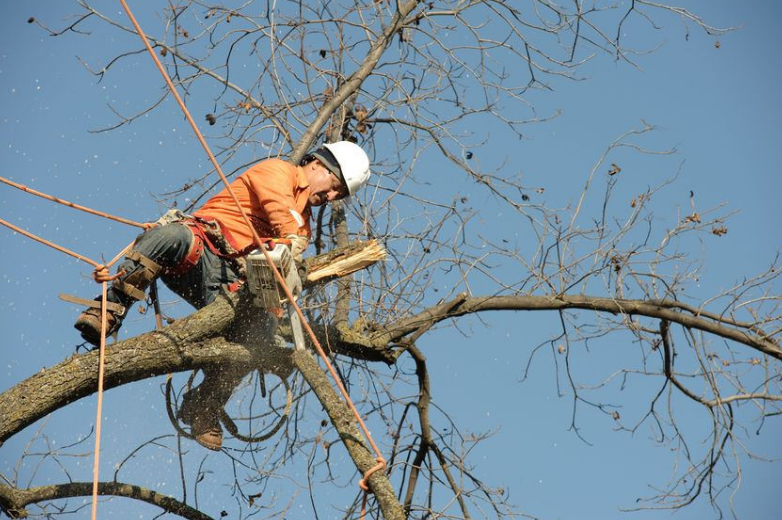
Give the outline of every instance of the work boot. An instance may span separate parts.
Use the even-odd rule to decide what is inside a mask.
[[[95,346],[99,346],[101,339],[101,309],[91,307],[82,312],[78,317],[74,325],[75,328],[80,331],[82,338],[86,341]],[[118,331],[122,322],[122,317],[120,313],[107,309],[107,320],[106,337],[110,336]]]
[[[107,294],[107,329],[106,336],[114,334],[120,329],[125,313],[136,301],[143,300],[146,296],[145,291],[157,276],[161,269],[160,265],[135,250],[131,250],[126,257],[126,262],[119,268],[126,273],[112,282]],[[100,302],[96,306],[88,308],[80,314],[73,326],[81,332],[82,338],[95,346],[99,346],[101,331]]]
[[[191,433],[196,441],[205,448],[215,451],[220,451],[222,444],[223,436],[217,409],[213,406],[209,406],[208,399],[200,399],[198,388],[186,392],[183,398],[183,401],[178,413],[178,418],[185,424],[191,427]]]

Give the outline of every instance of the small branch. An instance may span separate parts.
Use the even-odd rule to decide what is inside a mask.
[[[292,162],[298,162],[312,145],[321,129],[328,121],[335,110],[360,88],[363,83],[373,72],[388,46],[404,23],[406,18],[420,4],[419,0],[409,0],[405,3],[397,2],[399,9],[391,22],[386,28],[383,33],[372,45],[364,61],[360,66],[322,107],[297,144],[292,154]]]
[[[448,483],[452,490],[461,510],[464,520],[470,520],[471,517],[465,501],[463,491],[451,474],[447,460],[434,441],[429,416],[429,408],[431,397],[430,382],[426,365],[426,359],[422,352],[414,345],[410,345],[408,351],[416,363],[416,373],[419,383],[419,398],[416,405],[419,416],[421,435],[419,448],[416,454],[408,480],[407,490],[404,502],[406,515],[410,515],[415,488],[422,465],[430,450],[435,453]],[[450,303],[454,306],[459,299],[464,299],[467,295],[461,295]]]
[[[665,320],[660,321],[660,334],[662,338],[664,358],[664,372],[667,379],[683,393],[692,400],[711,408],[730,403],[734,401],[755,400],[782,401],[782,396],[763,393],[756,393],[740,394],[724,397],[719,396],[715,399],[705,399],[694,394],[681,383],[675,375],[673,371],[673,347],[670,342],[669,331],[669,323]]]

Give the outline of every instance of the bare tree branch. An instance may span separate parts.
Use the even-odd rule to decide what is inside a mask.
[[[93,486],[92,482],[68,482],[70,483],[57,484],[26,489],[16,489],[0,484],[0,508],[11,518],[28,518],[28,513],[26,509],[30,504],[76,497],[87,497],[92,496]],[[160,494],[153,490],[139,486],[118,482],[98,482],[98,495],[103,496],[112,496],[130,498],[160,507],[166,512],[177,515],[188,520],[213,520],[213,518],[190,506],[172,497]]]

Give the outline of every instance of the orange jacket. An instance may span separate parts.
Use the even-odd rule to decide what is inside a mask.
[[[280,159],[267,159],[252,166],[231,183],[231,187],[242,207],[261,238],[280,238],[292,234],[311,237],[310,221],[311,211],[308,201],[310,190],[303,169]],[[252,249],[253,237],[226,187],[204,204],[194,215],[209,220],[218,220],[227,239],[237,251],[246,252]]]

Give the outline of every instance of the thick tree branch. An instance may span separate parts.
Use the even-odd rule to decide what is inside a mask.
[[[26,518],[28,514],[25,507],[30,504],[53,500],[88,496],[92,496],[92,482],[71,482],[62,484],[37,487],[26,489],[16,489],[0,484],[0,508],[11,518]],[[102,496],[113,496],[130,498],[148,503],[159,507],[168,513],[172,513],[189,520],[213,520],[211,517],[192,507],[173,498],[139,486],[117,482],[99,482],[98,487],[98,494]]]
[[[376,464],[375,457],[365,445],[362,436],[357,427],[353,414],[335,391],[331,383],[310,352],[303,350],[293,352],[293,359],[296,366],[303,375],[317,396],[338,432],[359,472],[363,475]],[[383,515],[386,520],[404,520],[405,516],[402,507],[397,498],[385,472],[375,471],[368,479],[368,484],[376,499]]]
[[[749,331],[678,311],[681,306],[677,302],[628,300],[576,295],[562,295],[557,297],[527,296],[473,297],[456,304],[448,302],[390,326],[368,339],[347,329],[324,328],[319,333],[330,338],[328,344],[336,351],[360,358],[393,362],[387,347],[424,326],[451,318],[479,312],[505,310],[523,311],[581,309],[618,314],[637,315],[662,319],[744,344],[776,359],[782,360],[782,350],[776,342]],[[223,364],[230,362],[249,365],[256,361],[246,348],[219,336],[235,317],[238,295],[226,295],[204,309],[160,331],[154,331],[116,344],[107,349],[105,389],[109,389],[130,382],[168,373]],[[0,395],[0,443],[33,422],[69,403],[93,393],[97,385],[97,351],[71,358],[49,369],[36,374]]]
[[[777,342],[767,336],[758,334],[754,328],[742,327],[741,324],[728,325],[728,320],[723,319],[719,322],[698,315],[694,315],[679,311],[686,306],[679,302],[666,300],[630,300],[583,295],[529,296],[497,296],[468,298],[447,313],[441,312],[441,307],[448,307],[452,302],[447,302],[429,309],[417,315],[390,325],[373,337],[373,344],[383,344],[397,342],[407,335],[413,333],[430,322],[438,322],[446,319],[479,312],[504,310],[521,311],[580,309],[617,314],[635,315],[661,319],[687,327],[713,334],[748,346],[778,360],[782,360],[782,349]]]
[[[271,369],[275,363],[286,364],[291,351],[252,343],[251,351],[244,345],[230,340],[234,327],[230,326],[238,311],[245,305],[236,293],[223,295],[205,308],[159,331],[153,331],[109,346],[106,350],[104,389],[108,390],[132,382],[169,373],[229,364],[244,366],[249,370],[260,365]],[[37,420],[79,399],[93,394],[97,390],[98,350],[86,354],[76,355],[21,382],[0,395],[0,444]],[[383,353],[373,347],[367,339],[349,330],[338,330],[333,327],[313,327],[320,340],[334,351],[347,354],[356,358],[389,363],[393,361],[390,352]],[[282,328],[283,335],[290,334],[289,329]]]
[[[106,350],[104,389],[108,390],[126,383],[164,374],[224,363],[232,359],[239,363],[251,363],[251,357],[245,348],[215,336],[230,323],[234,316],[238,299],[236,295],[220,296],[214,303],[160,331],[154,331],[109,346]],[[76,355],[48,369],[44,369],[16,385],[0,395],[0,443],[4,441],[31,423],[68,404],[95,392],[97,388],[98,364],[98,350],[86,354]]]
[[[160,331],[154,331],[112,345],[107,348],[104,386],[107,390],[127,383],[165,374],[231,363],[245,366],[250,370],[260,362],[266,365],[288,354],[252,343],[253,355],[243,346],[231,340],[232,324],[238,310],[246,306],[237,293],[223,295],[210,305]],[[70,403],[94,393],[97,388],[98,350],[74,356],[21,382],[0,395],[0,444],[33,422]],[[316,332],[335,352],[343,352],[356,358],[392,363],[390,354],[374,348],[368,339],[352,333],[348,328],[341,331],[331,327],[317,327]],[[308,260],[321,270],[333,258],[344,260],[356,251],[357,244],[351,244],[348,248],[335,250]],[[310,283],[315,286],[332,278],[328,278]]]

